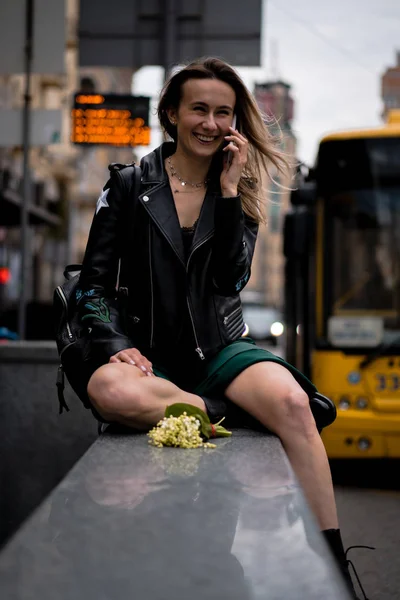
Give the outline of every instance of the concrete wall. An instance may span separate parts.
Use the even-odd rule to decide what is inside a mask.
[[[70,412],[59,415],[56,382],[58,360],[55,344],[51,342],[14,342],[0,345],[0,545],[16,530],[21,523],[59,482],[97,437],[97,424],[90,411],[86,410],[66,383],[65,397],[70,408]]]

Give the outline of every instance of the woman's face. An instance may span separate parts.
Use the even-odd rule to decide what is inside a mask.
[[[192,157],[211,159],[215,152],[220,148],[224,141],[224,136],[228,134],[232,122],[236,99],[234,90],[230,85],[219,80],[209,79],[190,79],[183,84],[182,91],[182,97],[178,110],[170,109],[167,114],[171,121],[175,121],[177,129],[177,149]]]

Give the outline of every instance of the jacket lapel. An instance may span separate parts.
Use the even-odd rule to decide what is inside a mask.
[[[192,249],[196,249],[197,246],[201,245],[204,240],[213,235],[214,231],[214,221],[215,199],[215,194],[207,191],[202,207],[200,214],[198,223],[194,235]]]
[[[186,267],[185,255],[182,236],[179,221],[171,191],[168,183],[163,182],[150,189],[149,189],[139,195],[139,200],[152,219],[171,246],[182,264]]]
[[[142,159],[141,163],[142,173],[141,183],[145,190],[139,196],[139,200],[152,219],[171,246],[181,263],[186,267],[186,260],[181,229],[174,201],[164,166],[164,159],[175,151],[174,143],[167,142]],[[214,213],[216,194],[214,190],[209,190],[204,200],[195,233],[192,247],[194,251],[206,239],[212,235],[214,230]]]

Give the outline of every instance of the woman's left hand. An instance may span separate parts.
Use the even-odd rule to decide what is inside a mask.
[[[230,151],[232,157],[229,162],[225,157],[224,166],[221,175],[220,181],[222,196],[231,197],[237,196],[238,192],[238,185],[243,169],[247,162],[248,142],[246,138],[236,130],[230,127],[230,134],[224,137],[229,143],[222,151],[227,155]]]

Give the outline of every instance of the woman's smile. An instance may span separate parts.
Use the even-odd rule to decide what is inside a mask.
[[[210,145],[217,140],[219,140],[220,136],[218,135],[212,136],[193,132],[193,135],[201,144],[206,145]]]

